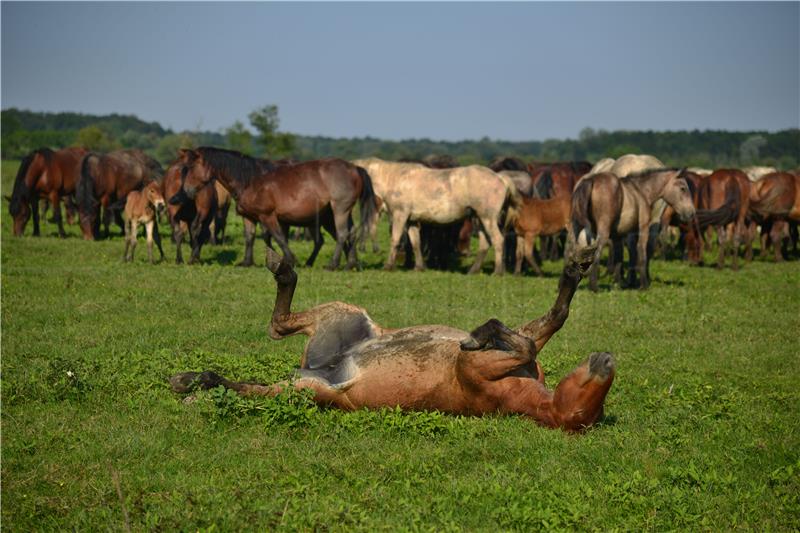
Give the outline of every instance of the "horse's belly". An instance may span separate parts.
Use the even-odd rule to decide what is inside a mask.
[[[405,409],[435,409],[443,411],[457,412],[465,407],[465,399],[456,376],[456,362],[461,351],[459,343],[469,337],[467,332],[441,326],[423,326],[405,329],[363,342],[349,352],[348,356],[357,370],[351,385],[346,390],[347,397],[357,407],[364,407],[399,406]]]

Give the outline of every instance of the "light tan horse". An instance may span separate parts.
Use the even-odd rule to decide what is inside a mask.
[[[148,250],[148,260],[154,264],[153,253],[153,241],[157,244],[162,260],[164,256],[157,225],[156,214],[165,208],[165,203],[161,187],[157,182],[151,181],[140,191],[132,191],[127,196],[123,215],[125,231],[125,247],[124,260],[128,262],[133,261],[134,251],[137,244],[137,224],[141,223],[145,225]]]
[[[419,222],[445,224],[461,220],[473,213],[481,222],[478,253],[469,273],[478,273],[490,245],[495,249],[495,274],[502,274],[504,270],[503,258],[504,236],[500,229],[504,208],[515,209],[519,204],[519,197],[513,182],[485,167],[476,165],[446,169],[432,169],[416,163],[402,163],[390,162],[375,158],[353,160],[354,164],[365,169],[371,177],[376,196],[382,200],[390,214],[392,223],[391,248],[385,267],[389,270],[395,267],[398,245],[408,223],[408,233],[415,255],[415,269],[422,270],[424,266],[420,244]]]

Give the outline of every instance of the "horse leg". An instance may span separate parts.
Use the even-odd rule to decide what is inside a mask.
[[[420,234],[420,228],[418,223],[409,225],[408,230],[408,236],[414,253],[415,263],[414,270],[419,271],[425,270],[425,267],[421,249]]]
[[[61,207],[60,196],[58,191],[52,191],[49,196],[50,202],[53,208],[53,217],[57,225],[59,237],[63,238],[67,237],[64,229],[61,211]]]
[[[248,218],[243,218],[244,226],[245,254],[244,259],[236,266],[247,267],[254,265],[253,256],[253,250],[256,233],[256,222],[252,221]]]
[[[317,256],[324,242],[324,238],[320,226],[319,222],[311,228],[313,237],[314,247],[312,253],[306,261],[305,266],[309,267],[313,266]]]
[[[717,265],[717,269],[721,269],[725,267],[724,266],[726,247],[727,239],[725,226],[721,225],[716,227],[717,233],[717,237],[719,248],[719,252]]]
[[[134,252],[137,245],[137,233],[138,229],[137,227],[137,223],[135,219],[131,219],[129,222],[130,226],[130,253],[128,261],[132,262],[134,258]]]
[[[259,217],[260,222],[266,230],[265,235],[271,236],[282,250],[284,256],[293,266],[297,262],[296,257],[290,249],[288,243],[279,223],[276,216],[274,215],[263,215]],[[267,250],[267,258],[270,254],[268,245]]]
[[[151,264],[154,264],[153,251],[153,234],[154,220],[151,220],[145,223],[146,236],[148,259]]]
[[[39,200],[35,190],[33,191],[31,197],[30,204],[31,214],[33,222],[33,236],[40,236],[39,211]]]
[[[176,264],[183,264],[182,250],[182,246],[183,238],[184,234],[187,230],[185,222],[181,221],[174,221],[172,226],[173,230],[173,239],[176,245]]]
[[[130,246],[130,230],[129,226],[131,221],[125,221],[125,233],[124,237],[125,243],[125,247],[123,257],[123,262],[128,262],[128,254]]]
[[[191,224],[190,229],[190,241],[192,249],[189,264],[194,264],[199,262],[202,247],[209,236],[209,223],[213,216],[211,213],[198,210],[196,215]]]
[[[609,235],[608,232],[600,232],[599,226],[598,228],[597,242],[589,278],[589,287],[592,292],[597,292],[598,290],[599,266],[601,254],[609,239]]]
[[[614,283],[619,287],[623,287],[624,247],[623,242],[621,238],[616,238],[612,240],[612,251],[614,264],[613,277]]]
[[[385,270],[391,270],[395,267],[398,249],[404,232],[406,223],[409,215],[396,209],[392,214],[391,235],[391,239],[390,252],[384,267]]]
[[[647,289],[650,284],[648,269],[649,256],[648,252],[649,234],[649,221],[639,228],[639,232],[638,243],[636,248],[637,252],[637,256],[636,268],[638,272],[640,280],[639,288],[643,290]]]
[[[158,261],[163,261],[165,256],[161,243],[161,239],[158,227],[158,222],[156,218],[154,218],[153,223],[153,238],[158,249],[160,254],[160,260]]]
[[[729,229],[730,233],[729,237],[732,241],[732,248],[733,252],[732,263],[732,269],[735,271],[739,269],[738,261],[739,259],[739,249],[741,240],[745,229],[743,224],[736,223]]]
[[[534,233],[530,233],[525,235],[523,242],[523,250],[524,256],[528,263],[534,271],[537,276],[543,276],[543,272],[540,266],[536,261],[534,253],[536,240],[538,236]]]
[[[332,205],[333,215],[336,232],[336,244],[333,255],[329,264],[326,268],[328,270],[334,270],[338,269],[343,250],[348,256],[347,269],[356,267],[353,254],[351,255],[351,232],[352,222],[349,211],[342,211],[337,209],[336,206]],[[356,252],[353,246],[352,253]]]
[[[478,234],[478,247],[475,260],[467,274],[475,274],[481,271],[481,268],[488,250],[490,244],[486,235],[482,227]]]
[[[525,254],[524,245],[524,237],[519,233],[516,238],[517,243],[515,253],[515,262],[514,275],[520,275],[522,270],[522,265]]]
[[[483,226],[490,239],[491,246],[494,248],[495,256],[495,262],[494,275],[502,275],[505,271],[505,265],[503,261],[503,254],[505,238],[498,226],[496,218],[488,218],[481,220]]]
[[[774,258],[775,262],[781,262],[784,260],[782,250],[783,241],[788,229],[786,222],[782,220],[778,220],[773,223],[770,233],[770,239],[774,248]]]

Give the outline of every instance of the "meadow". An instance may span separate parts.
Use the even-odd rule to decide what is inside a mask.
[[[458,417],[435,413],[404,413],[391,409],[346,413],[316,408],[302,393],[246,401],[222,390],[203,392],[190,404],[170,391],[166,378],[179,371],[211,369],[238,380],[276,381],[289,377],[300,359],[304,337],[273,341],[266,334],[276,285],[264,265],[264,243],[256,243],[257,268],[235,268],[242,255],[241,222],[231,213],[226,244],[204,247],[201,266],[176,265],[166,226],[161,226],[167,260],[150,266],[142,238],[133,264],[122,263],[123,241],[119,234],[100,242],[83,242],[76,226],[68,226],[69,239],[57,239],[55,224],[43,224],[43,237],[12,238],[6,202],[2,203],[2,526],[5,531],[64,530],[330,530],[334,531],[589,530],[799,530],[800,518],[800,267],[796,260],[778,264],[758,258],[738,272],[657,259],[651,266],[653,285],[648,291],[610,289],[606,277],[598,294],[590,293],[583,282],[573,301],[569,320],[539,355],[550,387],[593,351],[613,351],[619,368],[600,424],[579,436],[541,428],[521,417]],[[324,272],[333,247],[329,236],[314,268],[301,268],[294,303],[296,310],[335,299],[366,307],[376,322],[393,327],[426,323],[442,323],[469,330],[494,316],[512,327],[547,311],[554,298],[561,263],[545,262],[546,277],[492,277],[490,260],[481,275],[467,276],[462,272],[381,271],[388,238],[382,227],[383,252],[362,254],[361,272]],[[3,194],[9,194],[18,163],[2,163]],[[311,251],[310,243],[290,243],[302,261]]]

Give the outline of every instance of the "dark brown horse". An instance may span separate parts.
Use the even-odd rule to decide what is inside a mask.
[[[40,235],[38,202],[41,197],[49,202],[53,209],[54,219],[58,226],[59,236],[65,237],[60,205],[61,199],[73,195],[80,175],[81,159],[87,152],[84,148],[75,147],[54,151],[44,147],[30,153],[21,162],[9,201],[9,211],[14,221],[14,236],[22,235],[28,220],[33,217],[33,236]]]
[[[219,180],[236,200],[237,212],[254,224],[260,222],[293,265],[296,259],[286,240],[289,226],[309,227],[314,234],[315,246],[307,265],[312,265],[322,244],[321,228],[325,228],[337,241],[329,269],[338,268],[342,252],[348,255],[347,268],[355,268],[357,263],[352,217],[352,211],[357,201],[361,201],[362,220],[369,220],[375,209],[374,194],[369,176],[363,169],[340,159],[333,158],[279,166],[260,174],[255,171],[260,165],[257,161],[237,152],[209,147],[201,147],[192,152],[191,160],[187,164],[183,190],[190,198],[215,179]],[[249,258],[252,263],[252,250]]]
[[[186,393],[197,387],[205,389],[222,386],[244,395],[273,396],[288,388],[310,390],[316,403],[345,410],[388,407],[414,411],[437,410],[446,413],[476,416],[487,414],[520,414],[543,426],[573,432],[581,431],[599,421],[603,415],[604,401],[615,376],[615,362],[610,353],[593,353],[551,391],[545,387],[542,369],[536,357],[550,338],[562,327],[568,316],[570,303],[581,279],[592,262],[594,250],[579,250],[563,269],[555,302],[545,315],[513,330],[493,318],[469,333],[448,326],[430,325],[391,329],[376,324],[362,308],[340,302],[326,303],[306,311],[292,312],[291,305],[298,277],[287,261],[268,249],[267,264],[277,280],[277,296],[269,329],[271,337],[276,340],[299,333],[310,337],[301,358],[299,374],[293,381],[269,385],[230,381],[212,372],[188,372],[175,375],[169,380],[174,392]]]
[[[139,190],[150,181],[161,181],[163,170],[158,162],[140,150],[118,150],[107,154],[89,153],[84,156],[81,166],[81,175],[76,188],[76,197],[80,218],[80,225],[85,240],[93,240],[100,237],[100,207],[104,210],[105,235],[109,236],[109,223],[113,214],[118,217],[120,209],[124,208],[126,197],[131,191]]]
[[[198,191],[193,200],[179,194],[183,187],[182,174],[183,164],[180,158],[165,171],[163,183],[164,198],[170,199],[167,205],[168,216],[173,233],[173,237],[176,247],[176,264],[183,264],[182,247],[184,236],[187,232],[190,238],[191,252],[189,264],[193,264],[199,261],[202,247],[209,239],[211,234],[210,225],[214,218],[218,209],[218,201],[215,187],[205,187]]]
[[[687,183],[680,175],[682,171],[675,169],[653,169],[620,178],[608,171],[586,177],[579,182],[573,195],[570,234],[570,243],[592,242],[596,238],[598,244],[594,263],[599,262],[600,253],[610,238],[614,241],[615,256],[621,255],[622,239],[630,233],[637,233],[636,247],[629,250],[632,264],[637,266],[631,272],[629,286],[635,286],[638,272],[641,289],[647,288],[650,282],[648,270],[648,244],[653,206],[660,198],[673,207],[682,220],[688,221],[696,214]],[[590,276],[590,290],[597,291],[598,273],[595,265]],[[621,261],[615,265],[615,281],[622,282]]]

